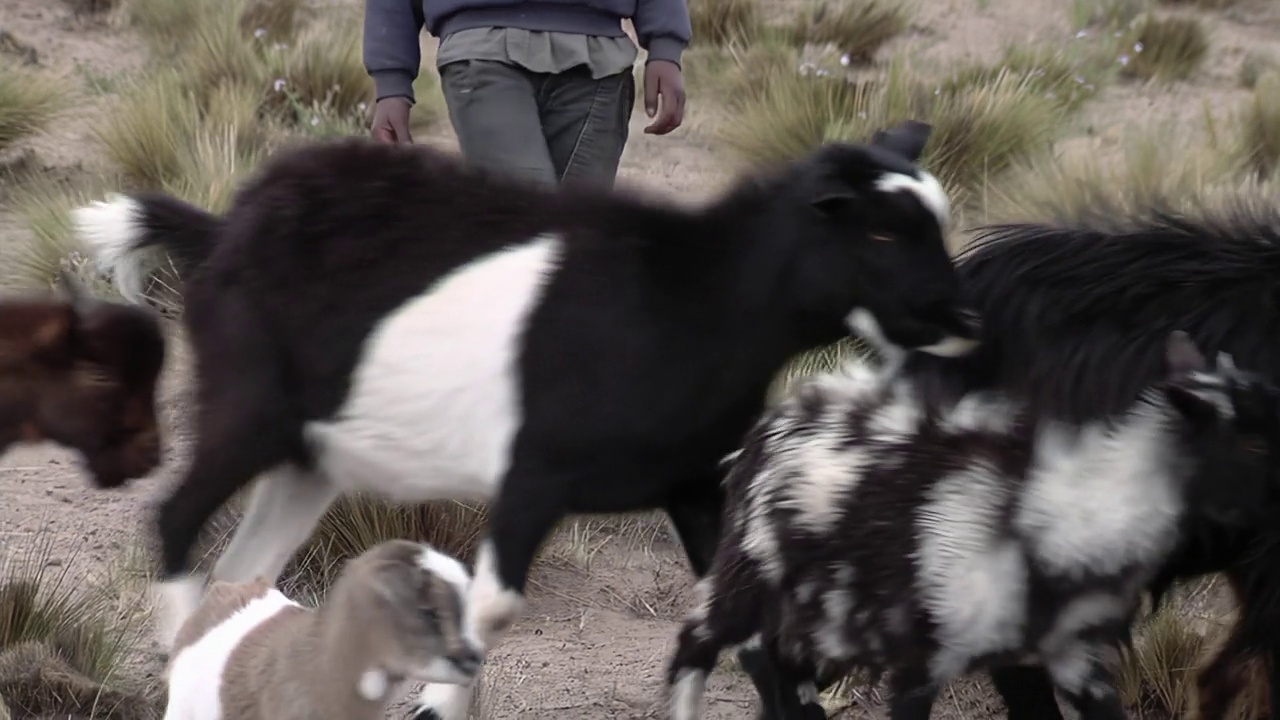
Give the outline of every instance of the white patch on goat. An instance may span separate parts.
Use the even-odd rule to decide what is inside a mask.
[[[1083,691],[1094,667],[1095,660],[1091,651],[1092,645],[1084,643],[1077,643],[1056,655],[1045,659],[1044,666],[1055,684],[1063,691],[1077,695]]]
[[[706,674],[700,670],[685,668],[678,673],[671,692],[671,704],[672,720],[697,720],[701,714],[701,706],[706,684]]]
[[[952,434],[975,431],[1003,435],[1007,435],[1012,432],[1017,413],[1011,403],[1006,399],[994,393],[976,391],[967,394],[941,416],[939,425],[942,430]]]
[[[997,531],[1007,491],[989,469],[978,467],[941,478],[929,491],[915,518],[918,547],[917,583],[924,607],[936,623],[940,647],[930,666],[934,681],[944,682],[963,672],[970,659],[981,654],[1013,647],[1019,640],[1025,613],[1027,570],[1019,547],[1014,542],[1001,540]]]
[[[430,709],[440,720],[466,720],[469,714],[472,689],[472,685],[444,684],[427,684],[418,696],[417,709]]]
[[[815,684],[811,681],[806,681],[798,684],[797,692],[799,699],[802,704],[809,704],[816,705],[820,704],[820,697]]]
[[[471,576],[465,565],[455,558],[440,552],[431,547],[424,545],[419,560],[419,566],[449,583],[459,595],[460,599],[464,598],[471,581]]]
[[[906,356],[906,350],[888,339],[876,317],[867,309],[859,307],[851,311],[844,321],[849,329],[875,348],[884,358],[887,367],[896,368],[901,365]]]
[[[866,430],[872,437],[871,443],[890,441],[900,441],[906,436],[916,434],[922,415],[921,406],[914,398],[911,389],[904,385],[897,385],[895,390],[893,399],[875,412],[868,420]]]
[[[362,698],[372,702],[378,702],[383,699],[390,687],[389,679],[384,671],[375,668],[367,670],[361,674],[358,683],[358,692]]]
[[[777,504],[781,507],[788,507],[796,511],[792,524],[816,535],[830,532],[841,518],[846,499],[852,492],[861,478],[868,455],[856,448],[840,448],[839,435],[827,432],[808,437],[778,454],[778,479],[789,479]]]
[[[221,718],[221,693],[223,672],[231,655],[247,635],[286,608],[300,606],[277,590],[271,589],[261,597],[255,598],[213,627],[197,640],[181,650],[171,661],[168,673],[169,705],[165,716]],[[198,710],[198,715],[188,714]]]
[[[1097,592],[1077,598],[1069,602],[1058,614],[1051,629],[1041,640],[1039,650],[1046,657],[1056,656],[1073,649],[1079,641],[1078,637],[1081,633],[1107,622],[1125,617],[1127,609],[1123,601],[1111,593]]]
[[[856,649],[849,644],[844,629],[845,622],[853,608],[853,598],[850,592],[843,588],[835,588],[824,593],[822,598],[824,622],[813,639],[817,648],[823,657],[839,661],[845,660],[853,656]]]
[[[899,173],[886,173],[877,180],[876,189],[881,192],[890,193],[904,190],[913,194],[935,217],[940,229],[944,231],[949,227],[951,219],[949,197],[940,182],[930,173],[917,169],[918,178]]]
[[[521,594],[504,586],[498,571],[497,560],[491,540],[487,540],[479,547],[474,578],[469,587],[464,612],[463,634],[472,647],[482,653],[488,650],[496,639],[498,628],[506,625],[515,619],[523,607],[524,600]]]
[[[352,378],[348,398],[332,420],[309,423],[305,430],[325,474],[343,490],[374,490],[396,502],[417,502],[436,499],[492,499],[508,467],[509,448],[522,420],[518,358],[525,327],[557,265],[564,242],[557,235],[540,235],[521,245],[481,257],[461,267],[387,315],[371,333]]]
[[[917,348],[919,352],[941,357],[960,357],[970,354],[978,345],[978,340],[949,335],[938,342]]]
[[[1230,397],[1224,392],[1227,387],[1226,380],[1218,376],[1197,372],[1192,372],[1189,377],[1196,384],[1190,388],[1195,395],[1206,402],[1213,404],[1218,415],[1225,420],[1235,419],[1235,406]]]
[[[778,472],[775,462],[771,460],[758,470],[748,487],[744,504],[745,525],[741,541],[741,551],[758,564],[761,572],[768,581],[775,583],[779,581],[783,570],[778,539],[776,533],[777,529],[769,515],[769,511],[775,504],[774,500],[779,483],[774,480]]]
[[[295,552],[306,540],[338,494],[337,489],[324,477],[289,462],[275,468],[256,481],[245,510],[229,543],[218,559],[212,572],[212,579],[229,582],[250,582],[261,576],[275,582]]]
[[[138,201],[123,194],[111,193],[103,200],[71,211],[71,222],[76,236],[90,250],[100,275],[112,275],[115,286],[125,300],[138,304],[145,302],[144,293],[150,269],[143,263],[148,251],[135,249],[135,244],[146,235],[144,206]]]
[[[198,610],[204,592],[205,578],[203,574],[193,574],[181,578],[155,583],[152,590],[154,599],[159,611],[157,625],[158,638],[163,648],[171,649],[178,633],[185,622]]]
[[[706,623],[709,613],[714,590],[714,579],[707,577],[698,581],[693,588],[694,600],[692,608],[687,617],[687,622],[693,624],[693,635],[699,640],[706,640],[710,629]]]
[[[1169,483],[1170,464],[1178,462],[1176,449],[1171,447],[1164,425],[1168,421],[1160,409],[1143,409],[1129,415],[1113,431],[1095,423],[1075,430],[1054,424],[1043,426],[1037,439],[1033,463],[1014,520],[1019,532],[1028,539],[1036,562],[1050,572],[1076,579],[1086,573],[1117,574],[1132,563],[1147,563],[1167,550],[1174,538],[1183,503],[1180,493]]]

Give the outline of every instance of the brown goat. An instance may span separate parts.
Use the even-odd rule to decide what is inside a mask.
[[[169,697],[165,720],[382,720],[387,708],[413,681],[468,685],[480,667],[481,653],[462,635],[462,604],[471,577],[464,564],[427,546],[403,540],[390,540],[377,545],[347,563],[324,603],[312,610],[287,598],[263,577],[252,583],[213,582],[195,612],[183,622],[174,640],[168,672]]]
[[[98,488],[114,488],[152,472],[160,462],[161,435],[155,409],[156,388],[165,357],[165,341],[157,318],[148,311],[135,307],[90,299],[82,295],[66,277],[62,285],[67,298],[16,297],[0,301],[0,453],[17,443],[51,441],[79,452]]]

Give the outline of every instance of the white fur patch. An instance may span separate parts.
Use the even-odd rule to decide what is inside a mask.
[[[397,502],[416,502],[441,499],[492,499],[507,469],[510,444],[522,421],[518,361],[522,334],[561,255],[563,240],[555,235],[540,235],[521,245],[481,257],[451,273],[388,315],[371,334],[353,376],[348,398],[333,420],[308,424],[305,434],[315,448],[324,474],[345,491],[373,490]]]
[[[418,699],[418,709],[430,709],[435,715],[443,720],[467,720],[468,716],[472,690],[472,685],[446,684],[427,684],[420,693]]]
[[[378,669],[370,669],[362,673],[359,679],[357,689],[360,696],[365,699],[372,702],[381,702],[389,689],[390,684],[386,673]]]
[[[820,697],[815,684],[810,681],[806,681],[799,684],[797,691],[801,704],[809,704],[816,705],[820,704]]]
[[[259,577],[266,577],[274,584],[291,557],[310,535],[338,493],[335,487],[324,478],[291,464],[284,464],[263,475],[256,481],[244,513],[229,543],[215,564],[212,575],[215,580],[231,582],[249,582]]]
[[[937,634],[941,647],[933,659],[930,670],[935,682],[944,683],[963,671],[970,659],[990,651],[1012,648],[1021,638],[1027,588],[1027,569],[1018,544],[1000,541],[997,532],[1006,490],[983,468],[944,477],[932,487],[915,517],[919,551],[917,578],[923,604],[938,625]]]
[[[153,585],[152,592],[158,610],[157,631],[159,642],[167,649],[172,649],[178,633],[187,620],[198,610],[202,598],[205,584],[205,576],[201,574],[194,574],[178,579],[159,582]]]
[[[1133,563],[1147,563],[1167,550],[1176,537],[1176,524],[1183,509],[1183,499],[1169,481],[1170,463],[1178,461],[1163,426],[1166,421],[1159,411],[1143,411],[1130,416],[1112,432],[1097,424],[1083,426],[1078,433],[1055,425],[1046,426],[1037,439],[1034,462],[1014,521],[1020,532],[1030,539],[1036,559],[1048,570],[1074,579],[1086,572],[1114,574]]]
[[[684,669],[679,672],[671,691],[671,704],[672,720],[697,720],[701,715],[701,707],[707,679],[705,672],[694,669]]]
[[[150,270],[144,263],[145,252],[135,249],[135,245],[145,234],[143,205],[133,198],[121,194],[111,193],[103,200],[71,211],[71,221],[76,237],[90,250],[100,274],[112,276],[116,288],[126,300],[138,304],[145,302],[144,293]]]
[[[464,599],[468,587],[471,581],[471,576],[465,565],[455,558],[424,545],[422,554],[419,559],[419,565],[425,570],[441,578],[453,586],[458,593],[460,599]]]
[[[855,648],[849,644],[843,630],[844,625],[854,606],[853,597],[847,588],[835,588],[823,594],[822,602],[825,621],[815,636],[815,645],[824,657],[835,660],[844,660],[850,658],[855,652]]]
[[[499,634],[495,627],[507,624],[514,620],[523,608],[524,599],[521,594],[504,586],[498,574],[497,561],[491,541],[486,540],[480,547],[477,555],[475,576],[469,587],[464,614],[464,636],[473,648],[483,652],[489,649]]]
[[[918,351],[928,354],[941,357],[959,357],[967,355],[977,348],[979,343],[976,339],[963,338],[956,336],[948,336],[936,343],[918,348]]]
[[[904,190],[913,193],[925,207],[933,213],[941,229],[945,231],[950,225],[950,200],[945,190],[933,174],[918,169],[919,178],[899,173],[886,173],[877,180],[876,189],[881,192],[892,192]]]
[[[846,326],[854,333],[871,345],[884,357],[887,365],[894,367],[900,365],[906,354],[906,350],[888,339],[876,317],[869,310],[859,307],[850,312],[845,321]]]
[[[222,720],[221,692],[224,669],[232,653],[249,633],[286,608],[299,605],[273,588],[267,594],[253,600],[208,631],[204,636],[181,651],[172,659],[168,677],[168,704],[165,717],[179,717],[185,720]]]

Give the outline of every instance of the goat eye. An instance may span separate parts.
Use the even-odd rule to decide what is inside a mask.
[[[437,610],[435,608],[425,607],[421,609],[421,613],[425,620],[426,620],[430,623],[438,623],[439,618]]]

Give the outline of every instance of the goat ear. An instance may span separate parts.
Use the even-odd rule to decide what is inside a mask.
[[[871,140],[870,145],[888,150],[914,163],[919,160],[931,135],[932,127],[927,123],[911,120],[907,120],[889,128],[875,132]]]
[[[1208,368],[1208,363],[1188,334],[1182,331],[1174,331],[1167,340],[1165,357],[1168,377],[1172,379],[1184,377],[1194,372],[1205,372]]]

